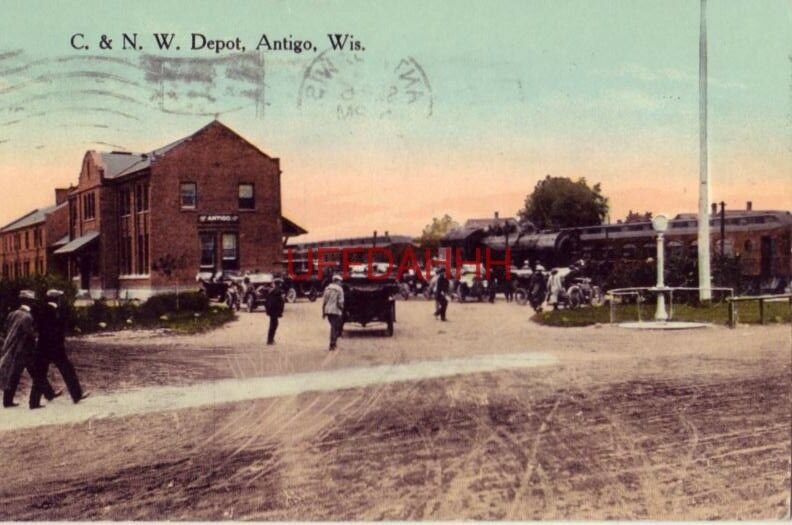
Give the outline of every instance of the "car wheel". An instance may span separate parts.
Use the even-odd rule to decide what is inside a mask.
[[[574,286],[568,290],[567,295],[568,307],[571,309],[576,309],[581,305],[582,301],[582,292],[579,287]]]
[[[518,288],[514,293],[514,299],[519,305],[523,305],[527,304],[528,300],[528,291],[523,288]]]
[[[285,296],[286,301],[290,303],[294,303],[297,299],[297,294],[298,296],[296,289],[293,287],[289,287],[286,293],[286,298]]]
[[[315,302],[318,296],[317,292],[315,289],[311,289],[308,293],[308,298],[310,302]]]

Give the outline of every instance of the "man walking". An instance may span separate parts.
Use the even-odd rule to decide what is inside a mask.
[[[331,283],[325,288],[323,296],[323,318],[327,316],[330,326],[330,338],[329,351],[335,351],[337,340],[343,328],[344,292],[341,285],[342,277],[340,274],[334,274]]]
[[[35,293],[29,290],[22,290],[19,295],[20,307],[8,315],[4,327],[5,336],[2,349],[2,358],[0,358],[0,387],[3,391],[3,405],[6,409],[17,405],[13,400],[20,381],[23,370],[27,369],[33,383],[30,394],[30,409],[41,408],[40,401],[41,393],[52,388],[48,385],[43,385],[40,369],[34,366],[36,357],[36,330],[31,310],[33,304],[35,300]]]
[[[281,286],[282,281],[279,279],[275,279],[273,288],[267,296],[265,303],[266,312],[269,317],[269,325],[267,341],[267,345],[273,345],[277,328],[279,323],[279,318],[282,317],[284,309],[284,301]]]
[[[66,354],[65,345],[66,318],[60,303],[63,291],[55,289],[51,289],[46,292],[46,302],[41,308],[37,321],[39,336],[37,357],[38,365],[41,369],[40,373],[46,378],[50,362],[58,369],[75,404],[87,396],[83,391],[73,365]],[[48,382],[42,384],[45,390],[36,392],[38,398],[33,402],[38,403],[42,394],[49,400],[53,393]]]
[[[445,274],[445,267],[440,267],[438,277],[435,287],[435,298],[436,304],[435,317],[440,317],[441,321],[446,321],[446,314],[448,303],[449,281]]]

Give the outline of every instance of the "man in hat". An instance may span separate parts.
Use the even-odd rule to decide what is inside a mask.
[[[446,276],[445,268],[441,266],[438,270],[438,277],[436,282],[434,291],[436,304],[435,317],[439,317],[442,321],[446,321],[446,313],[448,305],[449,279]]]
[[[284,302],[282,288],[282,279],[275,279],[273,283],[273,288],[267,296],[265,303],[266,312],[269,318],[269,327],[268,332],[267,345],[273,345],[276,331],[278,327],[280,317],[282,317],[284,309]]]
[[[342,277],[339,273],[333,275],[331,283],[325,288],[323,296],[323,317],[328,319],[330,326],[330,338],[329,351],[335,351],[337,340],[343,329],[344,293],[343,289],[341,285]]]
[[[41,394],[52,387],[42,385],[42,377],[35,365],[36,353],[36,329],[32,313],[32,306],[35,301],[35,293],[29,290],[22,290],[19,295],[20,307],[8,315],[4,327],[5,336],[0,361],[0,387],[3,391],[3,407],[8,408],[18,405],[13,401],[23,370],[27,369],[33,382],[30,395],[30,409],[41,408],[40,401]]]
[[[42,374],[45,379],[51,362],[58,369],[66,385],[74,404],[87,397],[83,391],[73,365],[66,354],[65,343],[66,319],[60,303],[63,292],[56,289],[51,289],[46,292],[46,302],[41,308],[37,317],[38,333],[39,333],[37,359]],[[42,394],[49,400],[53,394],[48,382],[45,386],[45,390],[36,392],[39,400]]]

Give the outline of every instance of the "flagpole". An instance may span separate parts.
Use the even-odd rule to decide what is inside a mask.
[[[707,45],[706,22],[706,0],[700,0],[699,77],[699,105],[700,127],[700,157],[699,176],[700,180],[699,195],[698,234],[698,259],[699,297],[700,301],[711,301],[710,237],[710,216],[709,212],[710,192],[708,167],[707,128]]]

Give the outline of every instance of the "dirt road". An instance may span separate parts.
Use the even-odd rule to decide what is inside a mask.
[[[556,362],[547,366],[465,371],[445,377],[407,377],[403,380],[271,398],[195,403],[188,408],[125,414],[0,432],[0,519],[608,519],[742,519],[779,518],[789,515],[792,354],[790,326],[719,328],[659,334],[604,327],[553,329],[531,324],[528,309],[504,304],[452,305],[448,324],[433,320],[430,302],[399,302],[395,337],[351,328],[340,341],[338,353],[326,352],[327,324],[321,320],[318,303],[288,305],[275,348],[263,346],[267,323],[263,313],[245,314],[226,328],[202,336],[178,337],[136,333],[71,341],[72,355],[85,384],[97,396],[117,396],[169,386],[201,388],[203,384],[221,379],[299,376],[310,382],[311,373],[456,359],[477,359],[490,355],[549,354]],[[60,397],[36,416],[56,420],[77,407]],[[17,417],[8,409],[0,417]]]

